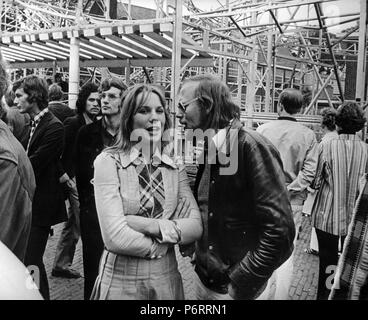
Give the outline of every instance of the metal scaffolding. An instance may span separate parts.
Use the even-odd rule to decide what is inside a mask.
[[[152,0],[156,7],[155,17],[151,19],[133,19],[132,14],[132,2],[128,0],[122,5],[116,0],[83,1],[79,0],[0,0],[1,24],[1,49],[11,68],[49,68],[54,66],[76,70],[82,67],[94,74],[101,74],[100,68],[123,68],[122,75],[128,84],[141,81],[156,81],[171,91],[171,99],[174,113],[179,82],[185,77],[202,72],[216,73],[228,83],[234,97],[243,109],[243,121],[249,126],[274,118],[279,94],[286,87],[295,87],[303,91],[304,98],[304,116],[301,120],[308,124],[318,123],[319,108],[323,106],[333,107],[346,100],[356,100],[365,105],[367,101],[367,4],[365,0],[360,0],[358,11],[350,13],[330,13],[327,6],[336,4],[339,0],[222,0],[217,10],[205,11],[198,9],[192,0]],[[126,19],[112,19],[111,13],[119,5],[125,13]],[[333,26],[347,27],[337,34],[330,32]],[[102,14],[94,14],[92,8],[101,10]],[[76,93],[72,91],[70,98],[75,97]],[[330,21],[338,17],[338,22]],[[72,78],[76,82],[75,73]]]

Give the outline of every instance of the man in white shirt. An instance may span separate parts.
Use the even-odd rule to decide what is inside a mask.
[[[279,119],[264,124],[257,128],[257,132],[269,139],[280,153],[283,164],[285,179],[291,202],[296,230],[296,235],[294,245],[297,238],[298,232],[301,225],[303,204],[307,196],[307,188],[314,179],[317,162],[317,142],[316,137],[313,131],[305,126],[298,123],[296,117],[302,107],[303,97],[301,92],[293,88],[287,88],[280,94],[278,108]],[[279,285],[276,289],[276,299],[288,299],[288,292],[293,272],[293,255],[276,271],[277,277],[277,281]]]

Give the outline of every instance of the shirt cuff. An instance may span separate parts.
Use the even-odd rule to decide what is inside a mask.
[[[175,244],[179,242],[180,240],[180,230],[176,225],[174,221],[172,221],[165,219],[159,219],[158,222],[162,238],[160,239],[156,238],[156,240],[160,243],[171,243]]]

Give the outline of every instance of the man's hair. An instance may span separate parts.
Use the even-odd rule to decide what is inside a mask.
[[[323,108],[321,112],[322,120],[321,125],[326,128],[330,131],[334,131],[336,128],[335,122],[336,114],[336,110],[332,108]]]
[[[63,96],[63,93],[61,87],[57,84],[56,83],[51,85],[50,86],[48,90],[48,95],[49,101],[58,101],[62,100]]]
[[[9,84],[8,80],[7,65],[4,59],[3,58],[1,51],[0,52],[0,100],[8,88]]]
[[[202,75],[198,75],[187,79],[182,83],[181,87],[185,84],[191,82],[195,82],[199,84],[195,87],[194,97],[198,97],[198,103],[202,110],[206,109],[210,109],[211,111],[208,116],[205,128],[220,129],[226,127],[232,119],[240,119],[240,107],[233,102],[230,90],[226,84],[217,77],[210,74],[204,74]]]
[[[279,99],[279,103],[282,104],[286,112],[290,114],[294,114],[299,113],[301,109],[303,104],[303,96],[300,90],[298,90],[294,88],[288,88],[284,90],[280,93]]]
[[[120,97],[123,93],[127,88],[127,87],[122,80],[116,77],[110,77],[112,78],[107,78],[102,81],[98,89],[99,93],[101,93],[105,91],[107,91],[112,87],[114,87],[121,90]]]
[[[129,152],[130,150],[136,142],[130,140],[133,129],[134,117],[137,111],[147,100],[151,93],[156,94],[159,98],[165,114],[165,120],[164,131],[171,128],[171,121],[168,108],[166,104],[165,95],[161,87],[151,84],[139,84],[128,88],[124,95],[124,99],[122,101],[122,106],[120,128],[117,140],[113,147],[106,149],[112,152],[118,152],[120,151]],[[171,141],[162,141],[162,148],[163,148]],[[138,95],[142,93],[142,97],[138,100]]]
[[[23,79],[18,79],[20,80],[15,80],[17,81],[13,82],[11,89],[15,94],[16,90],[20,88],[22,84]]]
[[[84,84],[80,89],[76,103],[76,108],[77,114],[81,115],[85,112],[86,108],[86,104],[87,100],[91,93],[97,92],[98,94],[98,85],[92,82],[87,82],[89,83]]]
[[[350,134],[354,134],[359,131],[364,127],[366,120],[363,109],[355,102],[345,102],[337,109],[336,120],[336,125],[341,128],[341,132]]]
[[[26,94],[28,94],[28,103],[36,103],[39,109],[41,110],[45,109],[48,105],[48,87],[45,79],[38,77],[34,75],[30,75],[25,77],[13,84],[13,91],[16,91],[18,89],[23,89]]]

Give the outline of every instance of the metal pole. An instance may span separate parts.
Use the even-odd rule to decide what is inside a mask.
[[[252,128],[253,122],[252,117],[253,119],[253,113],[255,93],[255,84],[257,60],[256,61],[257,55],[256,44],[253,38],[253,42],[254,46],[252,50],[251,48],[251,53],[250,55],[252,59],[252,60],[248,62],[248,67],[249,73],[248,71],[250,81],[247,82],[246,103],[246,113],[248,117],[247,125],[245,125],[249,128]],[[256,12],[253,12],[251,17],[252,21],[251,23],[255,24],[257,21],[257,17]]]
[[[178,93],[180,82],[181,61],[182,31],[182,4],[181,0],[175,0],[175,11],[174,30],[172,48],[172,55],[171,90],[170,94],[172,103],[171,110],[175,117],[176,113],[176,109],[178,102]],[[181,149],[178,143],[178,135],[174,130],[174,152],[176,158],[183,156],[179,153]],[[176,118],[174,118],[172,123],[176,124]],[[175,124],[173,128],[177,127]]]
[[[326,80],[324,84],[322,84],[322,86],[317,93],[313,98],[309,105],[306,109],[304,113],[304,114],[308,114],[309,111],[313,106],[317,100],[319,96],[322,92],[332,77],[333,73],[330,73],[330,74]]]
[[[75,109],[79,91],[79,82],[80,72],[79,59],[80,39],[73,37],[70,40],[70,47],[69,70],[69,90],[68,99],[70,108]]]
[[[69,67],[69,84],[68,103],[70,108],[75,109],[76,105],[76,101],[78,97],[79,92],[80,72],[79,56],[80,46],[80,40],[73,36],[70,40],[70,44]],[[79,26],[81,24],[81,20],[83,11],[83,0],[78,0],[78,3],[76,13],[77,25]]]
[[[105,13],[105,17],[106,19],[110,19],[110,0],[105,0],[105,11],[106,9]]]
[[[273,70],[271,66],[272,66],[272,51],[273,33],[269,31],[267,41],[267,67],[268,65],[266,83],[265,106],[265,112],[273,112],[273,107],[271,111],[270,105],[271,93],[271,84],[273,76],[272,72]],[[270,24],[272,22],[272,18],[270,12],[269,14],[269,20]]]
[[[365,94],[366,88],[366,66],[367,62],[366,58],[367,48],[367,4],[366,0],[361,0],[360,5],[360,15],[359,34],[358,55],[357,70],[356,93],[356,100],[361,102],[365,102],[366,98]]]

